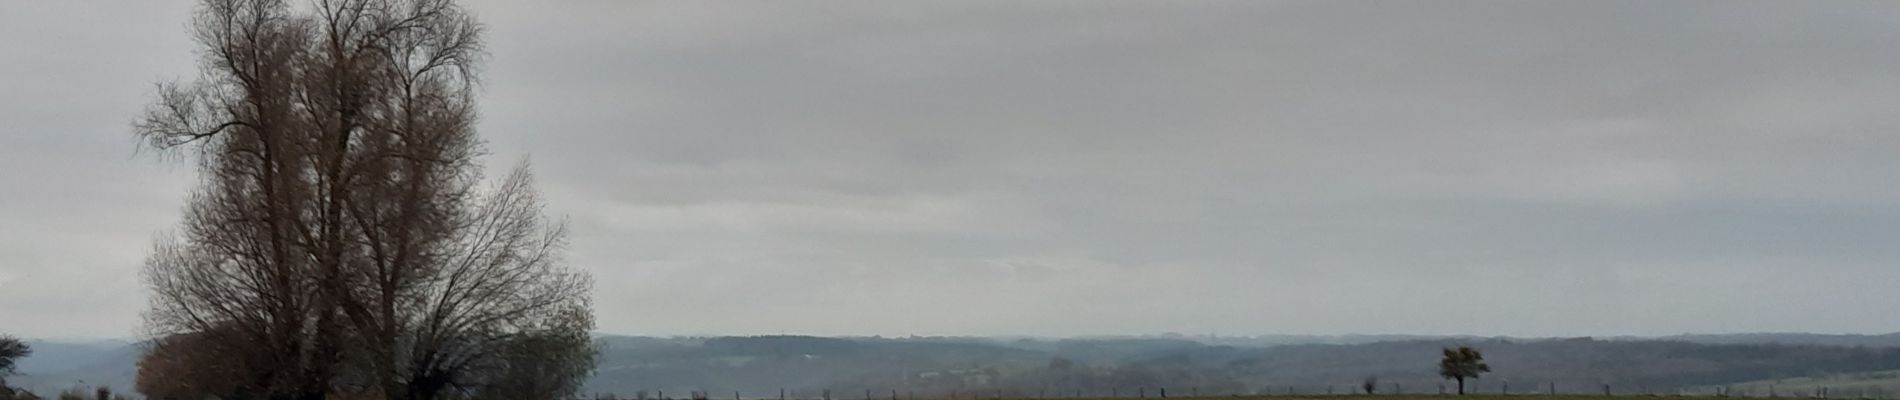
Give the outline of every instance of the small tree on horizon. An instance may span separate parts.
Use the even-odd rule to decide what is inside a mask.
[[[1484,361],[1481,352],[1468,346],[1460,346],[1454,349],[1448,347],[1443,349],[1443,357],[1439,365],[1439,374],[1446,379],[1456,380],[1459,395],[1465,395],[1465,379],[1478,379],[1480,375],[1491,371],[1490,367]]]

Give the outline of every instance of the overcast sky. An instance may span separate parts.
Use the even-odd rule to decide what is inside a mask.
[[[1583,335],[1761,331],[1886,332],[1900,330],[1900,111],[1900,4],[1880,2],[1019,2],[524,2],[491,0],[469,3],[490,28],[482,124],[496,170],[531,157],[552,211],[573,221],[571,263],[595,275],[599,330],[627,334],[1084,334],[1435,333]],[[138,154],[128,126],[160,82],[195,75],[194,50],[184,29],[192,1],[6,1],[0,8],[0,329],[24,336],[133,336],[145,303],[138,272],[154,235],[174,227],[194,174],[191,165]]]

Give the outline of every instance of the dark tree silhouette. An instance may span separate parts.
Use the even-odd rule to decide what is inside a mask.
[[[154,339],[137,363],[134,390],[152,399],[180,399],[241,398],[245,394],[238,391],[246,366],[242,364],[248,358],[235,356],[229,352],[248,347],[241,344],[235,346],[215,340],[228,334],[223,332],[203,333],[194,332]]]
[[[1441,377],[1457,381],[1458,394],[1465,395],[1465,380],[1470,379],[1477,379],[1482,373],[1491,372],[1490,367],[1484,362],[1482,353],[1468,346],[1460,346],[1456,348],[1443,348],[1443,356],[1439,365],[1439,373]]]
[[[560,263],[566,230],[545,218],[525,164],[494,185],[483,185],[482,142],[475,132],[475,70],[482,55],[481,26],[451,0],[202,0],[192,25],[202,52],[198,81],[160,86],[159,98],[135,125],[136,135],[153,148],[197,161],[201,184],[188,200],[181,230],[158,243],[143,272],[153,296],[146,323],[155,339],[185,335],[208,345],[184,354],[156,346],[153,356],[207,358],[213,362],[154,362],[155,366],[232,368],[204,373],[169,371],[173,376],[214,376],[231,385],[231,397],[313,400],[331,397],[409,399],[480,396],[482,391],[565,396],[578,389],[578,379],[535,380],[554,386],[512,391],[504,384],[527,368],[547,373],[584,374],[592,366],[593,347],[584,339],[593,326],[589,277]]]
[[[18,338],[8,335],[0,335],[0,396],[12,397],[14,390],[6,383],[6,378],[15,373],[18,360],[31,355],[32,351],[30,347]]]

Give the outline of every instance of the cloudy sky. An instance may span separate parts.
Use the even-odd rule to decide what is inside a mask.
[[[573,222],[572,263],[593,273],[601,331],[629,334],[842,334],[1437,333],[1582,335],[1760,331],[1885,332],[1900,330],[1900,265],[1900,5],[1878,2],[943,2],[522,2],[490,0],[469,3],[490,28],[482,129],[497,169],[531,157],[552,210]],[[138,154],[128,125],[161,82],[195,74],[193,47],[184,29],[191,1],[140,2],[8,1],[0,7],[0,326],[18,335],[110,337],[136,335],[145,294],[137,275],[153,235],[174,227],[194,173],[190,165]]]

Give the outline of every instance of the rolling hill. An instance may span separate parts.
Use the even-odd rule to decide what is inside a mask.
[[[1284,336],[1236,338],[1170,336],[1069,338],[905,337],[901,338],[780,336],[734,337],[654,337],[598,335],[602,356],[585,392],[681,397],[692,391],[774,398],[782,388],[791,396],[815,397],[828,390],[840,397],[895,391],[924,394],[1000,390],[1014,394],[1108,395],[1169,388],[1177,393],[1226,394],[1265,393],[1341,394],[1356,390],[1367,378],[1377,378],[1382,392],[1435,393],[1442,383],[1434,371],[1439,348],[1467,343],[1483,350],[1496,372],[1473,383],[1473,388],[1486,393],[1525,392],[1602,393],[1605,385],[1618,394],[1716,390],[1720,387],[1754,388],[1774,381],[1790,393],[1810,387],[1885,386],[1900,367],[1900,348],[1888,343],[1897,335],[1748,334],[1675,336],[1662,338],[1502,338],[1422,336]],[[35,355],[23,360],[13,384],[45,395],[73,386],[107,386],[128,391],[133,385],[139,347],[131,341],[34,341]]]

